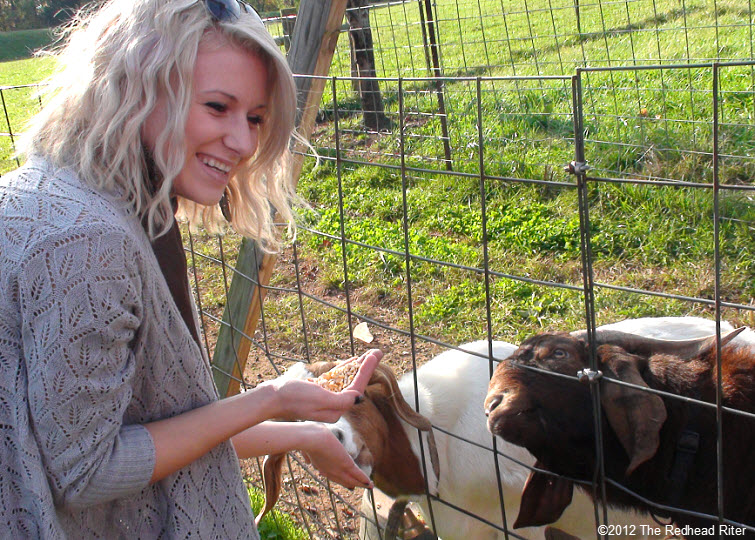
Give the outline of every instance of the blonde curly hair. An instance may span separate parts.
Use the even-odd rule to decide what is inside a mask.
[[[256,239],[269,251],[278,246],[271,205],[291,228],[295,227],[291,205],[295,198],[291,172],[291,146],[296,113],[296,91],[289,65],[259,16],[243,11],[236,22],[215,21],[201,0],[108,0],[100,8],[82,11],[65,31],[63,46],[52,53],[59,59],[59,70],[48,80],[49,96],[45,108],[33,118],[19,146],[21,153],[46,155],[56,166],[72,168],[84,182],[94,188],[119,193],[146,222],[151,239],[167,231],[174,221],[171,200],[172,184],[185,162],[184,135],[192,89],[194,67],[200,42],[212,34],[259,57],[267,67],[269,100],[265,122],[260,129],[259,145],[254,157],[231,178],[227,190],[231,225],[237,233]],[[149,165],[141,139],[141,128],[160,97],[164,98],[167,121],[158,135],[152,159],[163,181],[155,194],[150,188]],[[218,205],[204,206],[179,198],[179,214],[195,225],[201,222],[211,231],[220,231],[225,223]]]

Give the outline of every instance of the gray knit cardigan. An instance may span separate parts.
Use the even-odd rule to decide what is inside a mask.
[[[86,187],[71,171],[55,170],[45,159],[32,158],[21,168],[0,179],[0,538],[144,539],[173,538],[217,539],[258,538],[237,458],[230,442],[221,444],[204,457],[159,482],[149,486],[156,456],[150,433],[140,424],[178,414],[218,399],[207,359],[194,341],[173,300],[140,222],[117,198]]]

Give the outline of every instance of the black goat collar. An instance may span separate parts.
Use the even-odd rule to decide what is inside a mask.
[[[670,487],[667,502],[672,507],[677,507],[680,503],[683,494],[687,486],[690,472],[699,448],[700,441],[700,437],[699,433],[696,429],[696,422],[701,407],[691,406],[688,420],[677,441],[674,459],[668,477]]]
[[[699,443],[700,437],[699,433],[690,429],[689,425],[683,430],[677,442],[674,460],[669,475],[670,489],[668,502],[670,506],[678,506],[681,500],[682,495],[686,488],[690,471],[699,447]]]

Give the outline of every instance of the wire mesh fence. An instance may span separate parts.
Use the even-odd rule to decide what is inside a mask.
[[[347,339],[357,321],[367,321],[380,337],[379,343],[396,355],[388,358],[398,370],[414,368],[439,351],[480,337],[516,341],[543,328],[573,329],[587,325],[585,298],[599,325],[630,316],[699,314],[752,324],[752,266],[742,256],[753,248],[751,160],[746,142],[752,134],[747,122],[749,103],[728,99],[734,91],[711,86],[716,70],[725,79],[750,71],[750,64],[666,67],[668,80],[709,79],[710,87],[695,94],[696,110],[710,117],[646,112],[637,104],[638,89],[649,88],[648,108],[664,106],[652,93],[657,89],[658,67],[581,71],[576,77],[484,78],[454,80],[462,96],[475,96],[457,123],[470,122],[457,138],[466,142],[464,170],[451,171],[406,149],[423,138],[413,133],[415,116],[403,110],[402,87],[416,81],[399,79],[397,136],[380,151],[378,141],[392,136],[382,134],[368,145],[377,151],[372,153],[339,126],[339,112],[333,112],[334,131],[320,148],[324,164],[302,191],[324,202],[313,225],[301,228],[288,287],[274,290],[275,304],[267,303],[265,347],[271,347],[270,337],[286,333],[285,348],[274,353],[282,357],[289,351],[316,359],[318,351],[357,350],[360,345]],[[514,96],[531,105],[504,113],[496,94]],[[573,175],[580,162],[591,166],[582,171],[589,187],[583,199]],[[435,504],[455,506],[464,515],[479,516],[473,507],[442,499]],[[606,92],[626,107],[607,108]],[[487,124],[486,98],[498,115]],[[511,129],[512,136],[490,135],[489,129]],[[581,235],[591,232],[588,258]],[[633,82],[623,87],[607,84],[620,78]],[[586,290],[583,279],[586,270],[592,278]],[[511,528],[499,521],[490,528]],[[457,96],[447,88],[448,103]],[[457,125],[456,115],[449,114],[450,124]],[[568,172],[563,168],[581,156]],[[558,98],[541,99],[549,91]],[[533,212],[547,212],[541,221]],[[686,271],[677,262],[690,261]]]
[[[755,217],[753,177],[755,86],[751,4],[731,1],[506,2],[444,0],[367,3],[350,2],[311,142],[319,157],[307,156],[298,191],[313,207],[303,212],[298,235],[279,256],[261,313],[239,384],[247,388],[278,375],[294,362],[348,357],[368,346],[353,336],[356,323],[367,322],[389,365],[400,373],[416,369],[438,353],[481,338],[517,342],[543,329],[571,330],[631,317],[694,314],[753,326],[755,319]],[[377,522],[378,507],[361,504],[361,495],[330,486],[293,455],[280,506],[301,524],[303,538],[357,538],[360,517]],[[241,239],[185,231],[191,271],[207,346],[212,350],[222,322]],[[1,87],[7,130],[0,139],[4,171],[13,168],[12,145],[25,113],[40,106],[32,87]],[[478,520],[491,532],[515,539],[526,532],[511,530],[515,515],[482,516],[474,502],[426,494],[426,504]],[[287,46],[293,15],[267,19],[269,29]],[[484,445],[491,479],[504,483],[494,457],[496,444],[491,436]],[[251,485],[261,489],[259,461],[246,465]],[[460,440],[471,449],[481,447],[477,441]],[[242,323],[232,321],[235,332],[246,332]],[[375,65],[363,64],[366,51]]]

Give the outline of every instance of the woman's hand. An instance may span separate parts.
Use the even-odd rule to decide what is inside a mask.
[[[283,380],[275,380],[262,384],[257,388],[269,385],[275,388],[277,411],[273,418],[281,420],[311,420],[332,423],[336,421],[351,407],[356,403],[358,398],[362,395],[376,367],[383,355],[381,351],[374,349],[346,362],[356,362],[360,364],[359,371],[350,385],[340,392],[332,392],[321,387],[314,382],[295,379]]]
[[[313,465],[322,474],[330,480],[351,489],[358,487],[370,488],[374,487],[371,481],[363,471],[359,468],[343,446],[332,432],[324,424],[311,424],[313,432],[306,440],[306,444],[300,449],[309,463]]]
[[[270,427],[277,422],[266,423],[270,419],[312,420],[330,423],[337,421],[363,393],[371,376],[382,356],[380,350],[372,350],[351,361],[360,362],[360,369],[349,387],[337,393],[326,390],[315,383],[300,380],[274,381],[257,386],[254,390],[205,405],[178,415],[145,424],[155,446],[155,463],[151,482],[156,482],[175,472],[203,455],[223,441],[233,437],[240,457],[258,456],[301,448],[297,442],[298,426],[289,438],[283,437],[280,427]],[[354,481],[358,477],[361,483],[366,477],[358,469],[340,444],[330,450],[340,458],[321,456],[316,448],[310,451],[325,470],[331,470],[335,481],[339,478],[354,485],[364,485]],[[339,469],[334,465],[339,459],[347,464]],[[330,440],[335,438],[321,435],[318,439]]]

